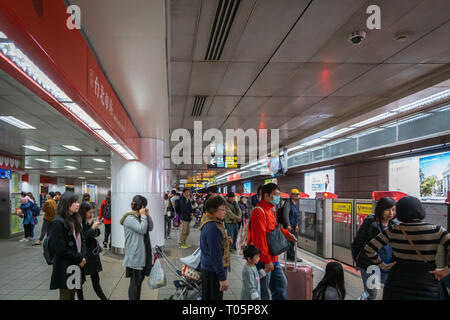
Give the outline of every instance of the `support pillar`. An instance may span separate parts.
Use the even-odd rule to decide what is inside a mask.
[[[162,140],[147,138],[141,138],[141,147],[142,153],[140,161],[127,161],[115,153],[112,154],[111,179],[111,239],[113,252],[123,254],[124,252],[124,232],[120,220],[124,214],[131,211],[131,204],[132,198],[136,195],[140,195],[146,198],[148,203],[147,207],[154,224],[153,230],[150,235],[152,246],[163,246],[165,242],[164,235],[163,199],[164,191],[164,144]]]

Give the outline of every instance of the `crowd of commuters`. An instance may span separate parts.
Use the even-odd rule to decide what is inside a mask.
[[[178,233],[178,243],[182,249],[188,248],[191,220],[199,213],[200,247],[200,263],[203,300],[221,300],[228,287],[227,275],[231,262],[231,253],[236,251],[237,236],[239,231],[246,234],[246,242],[242,252],[245,263],[242,272],[241,300],[286,300],[287,280],[278,257],[270,255],[267,234],[277,228],[290,244],[286,256],[287,260],[302,261],[296,255],[296,244],[299,228],[298,189],[291,189],[289,199],[282,203],[280,197],[281,190],[275,183],[268,183],[258,188],[258,192],[250,198],[242,195],[238,198],[232,191],[221,197],[216,188],[209,188],[207,194],[194,194],[188,189],[171,191],[164,195],[164,237],[169,240],[174,226]],[[382,290],[383,299],[444,299],[448,296],[442,280],[450,277],[449,265],[436,269],[436,255],[439,245],[450,251],[450,235],[444,228],[424,222],[426,214],[421,202],[415,197],[404,197],[397,202],[390,198],[383,198],[377,202],[373,215],[367,216],[360,227],[352,244],[352,256],[359,271],[368,300],[375,300]],[[83,195],[81,205],[73,192],[65,192],[62,196],[50,191],[42,208],[44,214],[41,235],[35,244],[40,245],[46,237],[51,239],[54,255],[50,289],[60,289],[60,299],[84,299],[82,285],[89,274],[95,292],[101,300],[108,300],[101,287],[99,274],[102,270],[100,255],[104,248],[111,248],[111,192],[99,207],[99,220],[95,222],[95,208],[88,194]],[[150,274],[152,267],[152,247],[149,234],[154,228],[146,197],[136,195],[131,202],[131,211],[124,213],[120,220],[124,230],[125,243],[124,248],[125,255],[123,263],[126,277],[130,279],[128,294],[130,300],[140,300],[143,279]],[[325,274],[312,293],[313,299],[322,300],[343,300],[346,296],[343,266],[337,262],[329,262],[325,269]],[[31,240],[39,209],[32,194],[23,192],[20,200],[26,239]],[[66,286],[70,275],[67,271],[70,266],[80,266],[79,287],[73,289]],[[379,267],[379,287],[369,285],[373,266]],[[105,236],[102,247],[97,240],[102,222],[105,226]]]

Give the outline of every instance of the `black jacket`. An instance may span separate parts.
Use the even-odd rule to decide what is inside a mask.
[[[352,244],[351,249],[353,259],[356,263],[356,267],[366,270],[369,266],[374,264],[369,260],[364,250],[365,245],[378,235],[380,232],[378,228],[378,225],[375,219],[375,215],[372,214],[366,217],[360,227]],[[389,223],[389,227],[390,226],[396,223],[392,219]]]
[[[67,278],[72,275],[67,273],[68,267],[72,265],[78,265],[81,263],[82,259],[86,257],[86,246],[83,234],[81,232],[81,253],[78,253],[77,248],[76,241],[73,235],[72,228],[65,224],[64,219],[57,215],[51,225],[51,242],[55,252],[55,256],[53,266],[53,270],[51,278],[50,289],[67,289]],[[85,282],[85,277],[81,271],[82,278],[81,283]]]
[[[86,223],[83,227],[83,235],[85,239],[87,251],[86,256],[86,263],[83,269],[84,275],[89,275],[100,272],[102,271],[102,267],[99,252],[98,241],[97,243],[96,237],[100,236],[100,229],[95,229],[97,230],[92,229],[92,224]]]
[[[192,206],[190,200],[188,200],[183,196],[181,196],[180,199],[180,210],[181,212],[179,213],[181,221],[191,221],[191,215],[193,212]]]

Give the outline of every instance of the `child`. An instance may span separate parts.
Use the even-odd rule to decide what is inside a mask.
[[[341,264],[337,262],[331,262],[326,265],[325,274],[323,278],[316,287],[313,291],[313,300],[344,300],[346,293],[344,282],[344,272]]]
[[[242,273],[243,284],[241,292],[241,300],[261,300],[260,275],[255,265],[260,261],[259,249],[253,245],[249,245],[244,248],[243,252],[246,263],[243,268]],[[264,270],[259,270],[262,271],[261,277],[265,276]]]

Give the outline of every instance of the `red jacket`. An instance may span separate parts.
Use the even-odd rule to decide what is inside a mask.
[[[106,204],[107,203],[107,199],[104,199],[101,203],[99,211],[99,220],[103,219],[102,218],[102,214],[103,208]],[[107,224],[110,225],[111,223],[111,219],[108,219],[104,218],[103,224]]]
[[[250,217],[250,221],[249,228],[247,234],[247,245],[252,244],[258,248],[260,252],[260,261],[265,264],[273,263],[278,262],[278,256],[270,256],[267,244],[266,233],[270,232],[275,229],[276,225],[276,219],[274,214],[272,210],[274,206],[262,199],[255,207],[252,211]],[[286,236],[289,232],[287,229],[280,228],[281,232]],[[262,208],[264,212],[257,208],[258,207]]]

